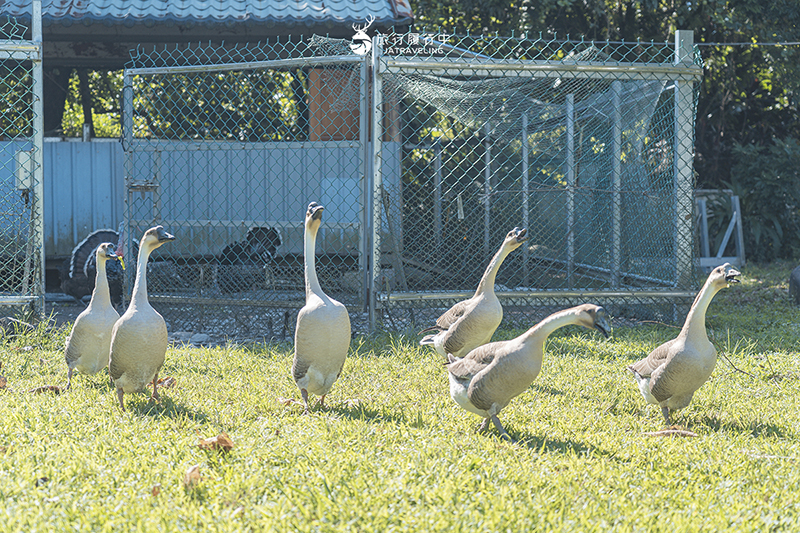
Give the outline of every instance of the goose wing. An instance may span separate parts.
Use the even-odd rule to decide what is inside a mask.
[[[630,367],[644,377],[651,377],[654,371],[666,363],[669,359],[672,352],[672,347],[676,339],[664,343],[656,348],[645,358],[635,363]]]
[[[458,381],[470,381],[475,376],[494,362],[497,353],[495,349],[497,343],[491,343],[479,347],[468,353],[464,358],[456,360],[448,364],[448,370]]]

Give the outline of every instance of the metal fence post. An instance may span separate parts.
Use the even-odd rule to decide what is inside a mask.
[[[611,204],[612,214],[612,230],[611,235],[612,239],[611,254],[611,286],[617,289],[620,285],[621,255],[621,167],[622,121],[620,105],[621,81],[612,81],[613,105],[612,174],[612,200]]]
[[[566,207],[567,211],[567,244],[566,248],[567,260],[567,284],[569,288],[574,288],[575,248],[575,169],[574,146],[574,94],[569,93],[566,97],[566,167],[567,203]]]
[[[43,109],[43,82],[42,13],[41,0],[33,0],[32,5],[32,38],[37,47],[36,57],[33,61],[33,145],[34,169],[33,173],[34,185],[34,202],[32,206],[35,241],[38,246],[38,262],[39,266],[36,270],[38,277],[36,291],[36,307],[41,317],[44,317],[45,307],[44,297],[45,293],[44,278],[45,261],[44,240],[44,209],[43,200],[44,196],[43,147],[44,114]]]
[[[373,224],[372,241],[372,255],[371,259],[372,271],[369,290],[369,317],[370,331],[374,331],[376,323],[376,309],[377,299],[376,294],[379,284],[381,253],[381,233],[382,229],[381,212],[383,188],[382,183],[381,153],[382,147],[382,125],[383,119],[382,106],[383,102],[382,95],[383,86],[380,68],[383,44],[381,39],[378,35],[374,40],[372,51],[372,107],[371,111],[372,125],[372,143],[371,164],[373,180],[372,193]],[[387,218],[391,215],[387,213]]]
[[[694,144],[693,114],[694,90],[692,81],[675,80],[674,99],[674,164],[676,219],[675,246],[676,272],[676,287],[688,288],[692,278],[692,256],[693,252],[692,239],[693,168]],[[675,50],[674,65],[684,64],[691,65],[693,60],[693,31],[677,30],[675,36]]]
[[[530,206],[529,205],[529,152],[528,129],[528,118],[527,114],[522,114],[522,132],[521,136],[522,146],[522,203],[522,226],[527,229],[529,236],[532,234],[532,228],[529,227]],[[529,261],[530,251],[528,245],[523,245],[523,272],[524,286],[529,288],[530,282]]]

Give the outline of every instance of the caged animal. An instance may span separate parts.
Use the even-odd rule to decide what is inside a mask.
[[[281,233],[277,229],[270,227],[253,227],[248,230],[245,240],[233,243],[226,246],[218,257],[219,271],[218,282],[221,292],[228,293],[243,291],[265,281],[266,277],[266,270],[274,260],[277,249],[282,243]]]
[[[123,258],[123,224],[120,223],[118,231],[107,229],[102,229],[92,232],[74,248],[70,256],[60,267],[61,291],[80,301],[83,298],[93,293],[97,274],[96,255],[97,246],[107,242],[117,243],[115,253],[118,258]],[[124,274],[122,264],[118,261],[112,261],[106,265],[108,283],[111,301],[114,306],[121,305],[122,299]]]

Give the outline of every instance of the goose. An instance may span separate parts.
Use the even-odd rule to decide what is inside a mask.
[[[573,324],[597,330],[607,338],[611,329],[607,320],[605,308],[592,304],[583,304],[550,315],[518,337],[510,340],[493,342],[477,347],[460,360],[449,354],[447,363],[451,397],[461,408],[485,418],[478,431],[484,431],[491,420],[504,439],[511,440],[498,417],[499,412],[514,398],[527,389],[538,375],[541,369],[545,341],[552,332],[559,328]]]
[[[740,272],[727,263],[713,269],[694,301],[683,326],[677,338],[667,341],[656,348],[645,358],[628,367],[632,372],[642,395],[648,403],[660,405],[666,425],[670,426],[670,409],[682,409],[689,405],[693,395],[709,378],[715,366],[717,355],[716,350],[707,337],[705,322],[706,311],[715,294],[732,283],[737,283]]]
[[[324,207],[315,202],[310,202],[305,216],[304,245],[304,260],[306,301],[304,307],[298,313],[294,340],[295,347],[292,371],[295,382],[300,390],[306,414],[308,410],[308,392],[320,396],[319,406],[323,408],[325,396],[341,373],[350,344],[351,332],[349,316],[345,306],[324,293],[320,287],[315,268],[315,245]]]
[[[78,316],[66,341],[65,358],[68,369],[68,381],[66,389],[70,388],[73,373],[76,369],[85,374],[94,374],[108,365],[112,329],[120,315],[112,305],[106,269],[106,263],[109,259],[122,261],[115,251],[115,245],[111,243],[103,243],[95,248],[96,279],[91,299],[88,306]]]
[[[137,261],[137,271],[131,300],[127,309],[115,324],[112,331],[109,367],[110,374],[116,388],[120,406],[124,411],[123,394],[139,391],[152,381],[153,385],[152,399],[158,401],[159,397],[156,386],[159,371],[164,362],[167,345],[167,329],[163,317],[151,307],[148,300],[146,274],[149,255],[156,249],[166,242],[173,241],[176,237],[166,232],[161,225],[149,229],[145,232],[140,242]]]
[[[437,332],[425,336],[420,342],[421,345],[432,345],[437,353],[447,358],[449,353],[459,359],[475,348],[489,342],[493,334],[502,321],[503,315],[502,306],[494,291],[494,287],[496,275],[505,258],[527,240],[527,230],[514,227],[506,236],[501,246],[488,265],[473,296],[469,300],[460,301],[438,318],[435,325],[419,332],[421,334],[431,331]]]

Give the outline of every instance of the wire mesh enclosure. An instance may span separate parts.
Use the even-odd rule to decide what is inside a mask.
[[[183,47],[147,54],[135,53],[125,73],[124,138],[126,185],[125,228],[129,259],[136,253],[136,241],[147,228],[160,223],[178,239],[159,249],[147,269],[150,298],[174,330],[254,337],[290,337],[295,313],[303,304],[303,216],[308,202],[317,201],[326,207],[317,251],[317,265],[324,291],[348,305],[356,328],[367,310],[370,327],[383,317],[414,321],[413,313],[395,313],[400,309],[423,309],[432,315],[473,292],[487,264],[510,228],[527,227],[530,240],[507,259],[497,278],[497,289],[508,311],[526,311],[534,307],[594,300],[620,313],[633,306],[666,304],[675,317],[676,305],[690,302],[695,292],[692,181],[694,102],[702,68],[689,32],[678,32],[675,44],[573,42],[414,34],[360,35],[358,42],[331,38],[291,39],[244,47]]]
[[[675,44],[574,42],[410,34],[385,36],[379,56],[375,99],[383,134],[376,137],[376,160],[393,163],[375,170],[380,199],[374,208],[382,223],[375,272],[378,302],[382,309],[415,308],[433,310],[434,317],[444,308],[472,295],[488,263],[512,227],[527,227],[529,242],[507,258],[498,275],[496,289],[507,310],[528,312],[535,307],[592,301],[611,307],[615,314],[656,310],[674,321],[678,304],[690,303],[694,293],[692,210],[693,175],[692,171],[695,100],[702,69],[689,32],[678,32]],[[397,168],[399,176],[386,175]]]
[[[326,207],[317,244],[317,271],[325,291],[357,313],[365,307],[366,248],[364,179],[366,75],[364,58],[355,55],[331,56],[316,42],[287,40],[253,47],[178,49],[147,55],[136,54],[125,74],[125,107],[124,138],[127,197],[124,219],[130,250],[136,253],[136,241],[148,227],[161,224],[177,238],[157,251],[148,267],[148,286],[151,302],[164,315],[172,331],[192,331],[232,337],[266,338],[291,336],[296,312],[304,304],[303,221],[308,202],[315,201]],[[134,270],[127,275],[130,285]]]
[[[38,18],[34,15],[33,41],[24,40],[28,27],[11,18],[0,20],[0,302],[4,314],[28,314],[41,315],[44,309],[42,181],[41,163],[42,157],[42,104],[41,37],[40,8]]]

